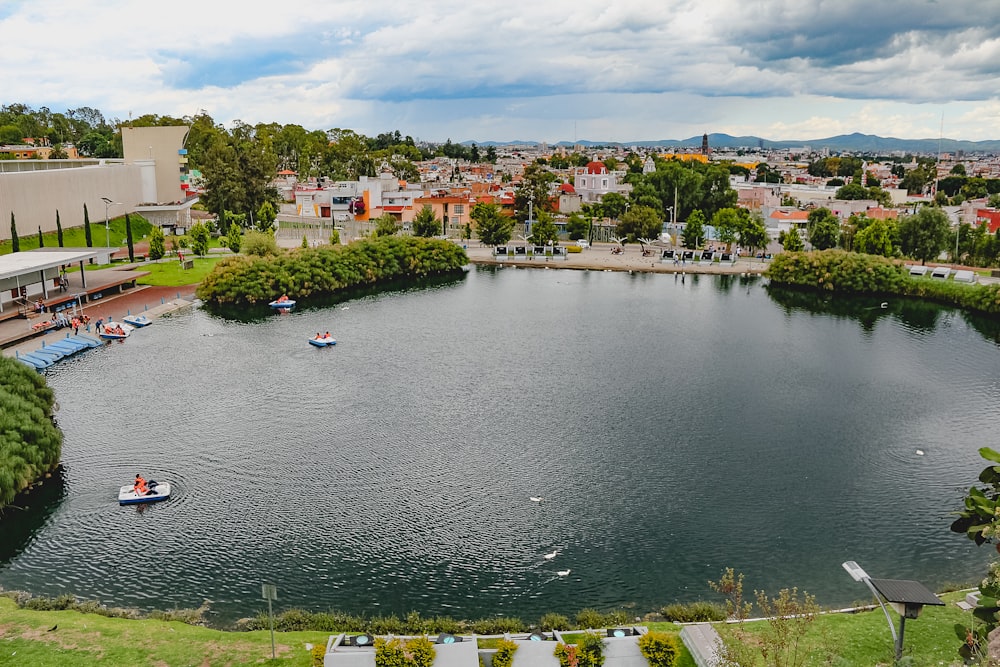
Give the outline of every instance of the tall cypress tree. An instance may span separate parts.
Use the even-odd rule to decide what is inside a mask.
[[[130,218],[127,212],[125,214],[126,238],[129,258],[130,263],[135,261],[133,237]]]
[[[12,251],[15,252],[20,252],[20,245],[19,238],[17,232],[15,218],[13,211],[11,213],[11,229]]]
[[[84,224],[85,232],[86,244],[88,248],[93,246],[91,227],[88,210],[86,204],[84,204]]]
[[[43,249],[44,245],[44,241],[41,228],[39,224],[38,229],[38,247]]]
[[[56,225],[58,245],[60,247],[64,247],[64,243],[63,232],[60,219],[60,214],[57,208],[56,215]]]

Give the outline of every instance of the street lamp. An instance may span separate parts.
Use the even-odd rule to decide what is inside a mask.
[[[106,244],[109,249],[110,247],[109,218],[108,214],[110,206],[116,205],[120,205],[125,206],[120,202],[115,202],[106,197],[100,197],[105,204],[105,208],[106,236]]]
[[[847,561],[841,564],[854,580],[865,583],[881,606],[886,617],[895,646],[895,657],[898,662],[902,657],[905,620],[917,618],[924,605],[944,606],[943,602],[923,585],[916,581],[904,580],[873,579],[854,561]],[[883,599],[891,605],[900,615],[899,630],[897,634]]]

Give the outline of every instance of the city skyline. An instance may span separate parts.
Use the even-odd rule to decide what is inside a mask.
[[[179,11],[174,6],[116,1],[67,3],[14,0],[0,4],[0,37],[6,46],[0,84],[5,104],[17,102],[58,111],[87,105],[123,121],[146,114],[192,116],[203,110],[228,128],[235,121],[293,123],[311,129],[349,128],[368,135],[395,130],[425,141],[645,142],[721,133],[780,141],[807,140],[855,132],[907,139],[947,138],[974,141],[1000,139],[1000,6],[963,0],[952,2],[763,2],[674,0],[609,3],[590,0],[492,3],[439,0],[374,5],[354,0],[301,2],[288,9],[214,0]]]

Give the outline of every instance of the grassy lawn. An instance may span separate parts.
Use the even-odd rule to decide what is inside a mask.
[[[879,607],[872,611],[849,614],[829,614],[820,616],[810,627],[802,642],[801,649],[808,655],[803,665],[810,667],[841,665],[889,666],[893,664],[894,646],[885,616]],[[968,624],[972,613],[963,611],[952,603],[965,597],[965,593],[950,593],[938,596],[948,604],[943,607],[926,607],[918,619],[906,621],[904,637],[904,656],[912,660],[911,667],[962,665],[957,652],[959,644],[953,628],[956,623]],[[766,630],[767,622],[747,623],[745,629],[756,634]],[[734,628],[731,624],[715,624],[716,629],[724,636]],[[648,623],[650,629],[670,629],[674,625],[669,623]],[[894,626],[898,631],[899,616],[890,609]]]
[[[106,232],[103,217],[98,221],[91,216],[92,245],[96,248],[108,246],[122,248],[128,247],[124,215],[110,219]],[[72,248],[87,248],[84,226],[63,228],[63,247]],[[148,240],[150,225],[143,217],[137,214],[130,214],[133,232],[133,239],[135,244]],[[22,252],[39,248],[37,233],[25,233],[19,230],[19,244]],[[44,232],[42,238],[46,248],[59,247],[57,232]],[[12,253],[12,244],[10,239],[0,241],[0,255]],[[224,238],[210,238],[209,248],[225,247]],[[169,252],[172,248],[171,244],[174,240],[179,244],[184,236],[166,236],[166,248]]]
[[[151,620],[123,620],[72,611],[31,611],[18,609],[13,600],[0,596],[0,664],[31,665],[35,667],[71,667],[97,665],[118,666],[151,665],[174,666],[201,665],[207,667],[252,664],[265,664],[295,667],[309,667],[312,663],[306,644],[325,645],[330,633],[318,632],[275,633],[277,660],[271,661],[270,633],[266,632],[237,633],[214,630],[180,623]]]
[[[194,261],[194,268],[185,270],[176,258],[171,258],[153,262],[140,263],[138,268],[143,271],[149,271],[150,275],[137,279],[138,284],[146,285],[175,287],[200,283],[222,257],[216,256],[197,257],[193,255],[185,254],[185,260],[190,259]]]
[[[324,645],[331,632],[297,632],[275,633],[278,660],[270,661],[270,636],[268,632],[229,632],[158,620],[124,620],[73,611],[35,611],[19,609],[11,598],[0,597],[0,664],[21,664],[45,667],[88,665],[220,665],[265,664],[309,667],[311,658],[305,644]],[[894,648],[885,617],[879,608],[864,613],[823,615],[813,622],[802,641],[801,651],[807,655],[804,666],[838,665],[891,666]],[[968,622],[970,615],[952,604],[965,594],[955,593],[940,596],[949,603],[944,607],[926,607],[919,618],[906,623],[904,652],[913,667],[960,665],[953,625]],[[671,623],[645,623],[650,629],[679,634],[681,626]],[[683,646],[677,667],[694,667],[694,660]],[[745,625],[753,634],[767,630],[766,621]],[[731,633],[733,625],[715,624],[721,635]],[[570,642],[583,633],[575,632],[562,635]],[[898,629],[898,615],[892,614],[894,624]]]

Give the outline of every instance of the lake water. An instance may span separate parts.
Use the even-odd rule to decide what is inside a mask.
[[[748,589],[799,586],[828,606],[868,598],[840,565],[855,559],[875,577],[917,579],[931,586],[978,580],[991,552],[948,530],[954,511],[983,466],[976,449],[996,444],[1000,359],[995,328],[932,305],[769,294],[762,280],[748,278],[480,268],[444,285],[357,298],[331,307],[237,322],[196,310],[159,320],[126,341],[86,353],[49,371],[65,433],[64,472],[26,511],[11,510],[0,524],[0,586],[52,595],[68,592],[114,605],[148,608],[196,607],[207,598],[220,624],[259,611],[261,581],[277,584],[279,606],[382,614],[412,610],[472,619],[499,613],[531,620],[550,610],[572,614],[586,606],[648,612],[670,602],[715,598],[706,583],[730,566],[744,573]],[[173,483],[171,500],[143,508],[117,506],[115,493],[137,473]],[[338,346],[320,350],[305,344],[309,336],[328,329],[338,338]]]

